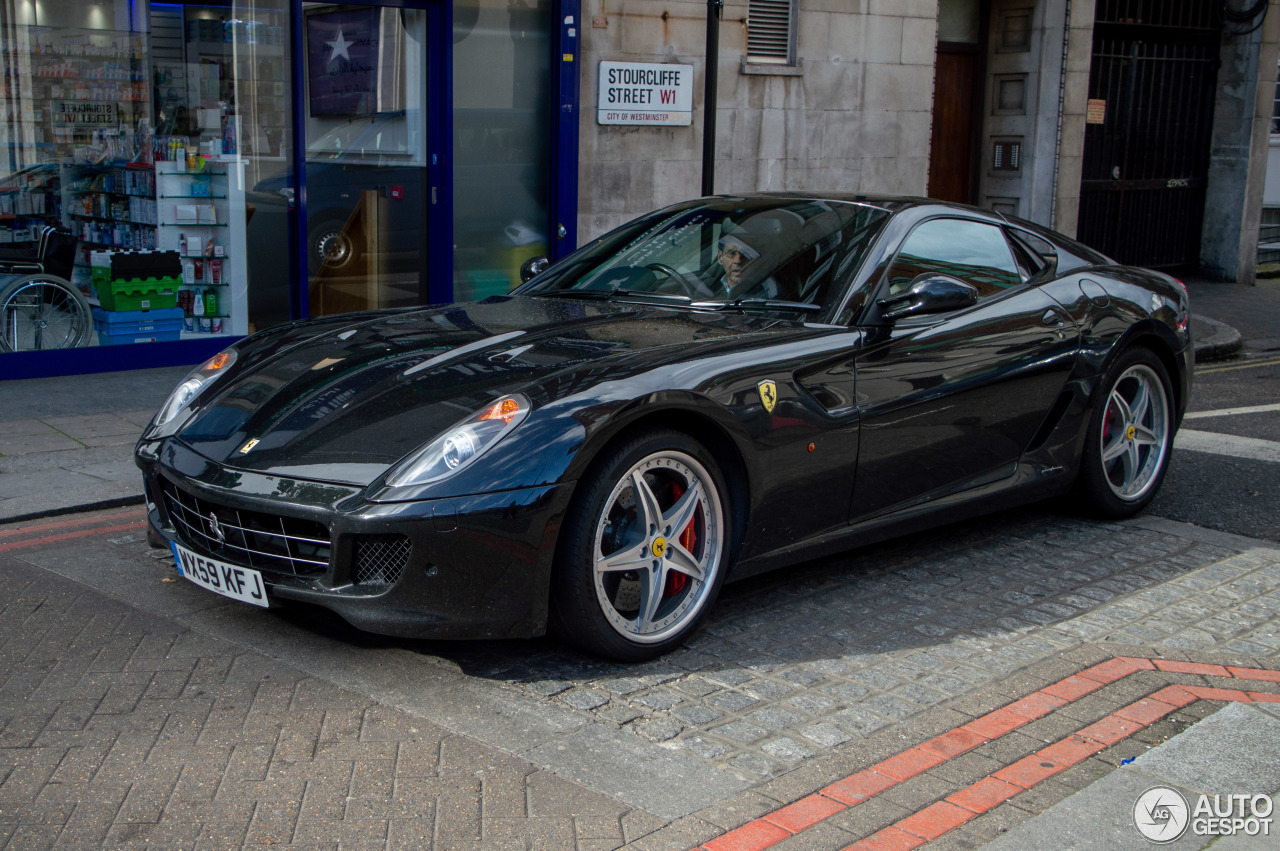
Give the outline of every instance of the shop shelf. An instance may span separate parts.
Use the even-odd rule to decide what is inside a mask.
[[[78,218],[107,222],[154,227],[156,223],[122,218],[106,217],[87,214],[76,211],[72,211],[71,216]]]

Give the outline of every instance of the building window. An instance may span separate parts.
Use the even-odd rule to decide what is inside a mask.
[[[748,30],[747,61],[754,63],[772,63],[788,65],[795,65],[796,0],[750,0],[748,15]]]
[[[1273,116],[1271,126],[1271,134],[1276,135],[1280,134],[1280,70],[1278,70],[1277,90],[1274,96],[1273,105]]]

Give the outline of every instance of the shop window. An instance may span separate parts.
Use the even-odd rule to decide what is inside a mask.
[[[285,145],[289,124],[287,8],[281,0],[246,8],[154,3],[149,6],[116,0],[88,4],[19,2],[6,3],[4,83],[0,101],[0,259],[6,272],[0,290],[0,350],[64,348],[238,336],[289,317],[288,259],[278,247],[287,243],[286,198],[270,190],[278,216],[254,201],[265,181],[288,179]],[[22,285],[22,274],[48,277],[44,290]]]
[[[519,266],[529,258],[548,255],[550,243],[549,202],[551,163],[551,89],[548,62],[554,18],[551,0],[530,0],[517,4],[502,0],[456,0],[454,23],[454,299],[462,302],[505,293],[520,284]]]

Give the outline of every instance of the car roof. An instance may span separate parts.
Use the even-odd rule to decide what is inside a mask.
[[[1018,217],[968,205],[917,196],[865,193],[837,192],[762,192],[715,196],[719,198],[767,199],[779,201],[828,201],[869,205],[895,215],[910,211],[918,211],[921,218],[949,212],[962,213],[968,217],[1001,225],[1009,225],[1029,231],[1048,241],[1061,251],[1074,255],[1077,265],[1114,265],[1115,261],[1071,238],[1050,228]]]
[[[847,192],[824,192],[774,191],[763,192],[724,194],[712,197],[718,199],[754,199],[783,201],[828,201],[869,205],[896,214],[910,209],[933,207],[957,211],[995,222],[1005,222],[1005,217],[990,210],[918,196]]]

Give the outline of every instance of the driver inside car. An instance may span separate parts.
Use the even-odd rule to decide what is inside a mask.
[[[708,271],[711,277],[708,282],[712,299],[735,299],[749,297],[775,298],[778,294],[777,284],[771,277],[753,283],[753,264],[760,259],[760,252],[737,235],[727,234],[719,239],[716,261]]]

